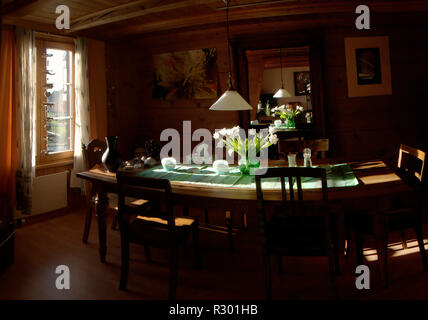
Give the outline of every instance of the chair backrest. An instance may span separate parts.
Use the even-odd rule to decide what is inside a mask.
[[[85,170],[89,170],[95,166],[95,165],[100,164],[102,163],[101,159],[103,154],[107,148],[106,142],[102,141],[98,139],[92,139],[86,146],[82,144],[82,150],[85,162]]]
[[[173,207],[173,197],[169,180],[142,177],[132,173],[118,172],[116,175],[119,190],[118,195],[119,195],[118,206],[118,214],[120,215],[127,210],[132,210],[132,208],[125,206],[125,196],[148,200],[153,204],[159,204],[156,208],[157,214],[168,221],[168,229],[173,232],[175,228],[175,223]],[[165,210],[161,211],[161,204],[165,204]]]
[[[320,158],[325,159],[326,157],[326,152],[329,151],[329,139],[312,139],[308,140],[290,141],[279,140],[279,152],[285,157],[289,152],[294,153],[302,153],[305,148],[311,149],[312,154],[312,158],[317,159],[320,155]]]
[[[274,247],[278,248],[279,246],[286,250],[287,254],[293,252],[298,255],[311,255],[315,252],[320,256],[330,246],[331,242],[332,222],[327,205],[328,194],[327,187],[326,170],[322,168],[313,168],[301,167],[281,168],[268,168],[265,175],[256,175],[256,181],[259,221],[262,238],[262,244],[265,250],[269,251]],[[288,231],[280,237],[270,234],[271,230],[268,226],[267,221],[265,203],[263,197],[262,180],[268,178],[273,178],[275,177],[280,178],[282,195],[281,210],[281,215],[284,215],[286,227]],[[321,180],[321,197],[320,201],[314,201],[312,200],[304,201],[302,187],[302,178],[313,178]],[[297,200],[294,194],[293,182],[296,182],[297,190]],[[287,178],[289,196],[287,200],[286,182],[284,178]],[[328,242],[321,241],[323,239]]]
[[[311,149],[312,154],[315,159],[317,158],[319,153],[322,159],[326,159],[326,154],[329,150],[329,139],[315,139],[311,140],[302,140],[301,153],[305,147]]]
[[[268,168],[264,175],[260,175],[256,170],[255,181],[256,179],[257,198],[259,203],[259,207],[263,206],[263,197],[262,180],[268,178],[279,178],[281,183],[281,189],[282,201],[285,205],[288,200],[293,207],[297,201],[301,202],[303,200],[302,178],[313,178],[321,180],[322,195],[321,198],[322,201],[327,201],[328,197],[326,171],[324,168],[306,167],[276,167],[274,168]],[[285,178],[287,179],[289,194],[289,198],[287,201],[287,194]],[[297,200],[295,196],[294,183],[296,181],[297,193]],[[296,213],[294,209],[294,214]]]
[[[423,178],[425,160],[426,154],[424,151],[408,146],[401,144],[400,146],[397,166],[401,172],[409,177],[416,179],[421,183]]]

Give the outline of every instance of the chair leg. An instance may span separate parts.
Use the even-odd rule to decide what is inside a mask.
[[[118,219],[117,214],[116,212],[113,217],[111,229],[113,230],[117,230],[118,223]]]
[[[193,245],[194,249],[195,259],[196,268],[198,269],[202,269],[202,266],[200,252],[199,233],[199,223],[197,219],[195,222],[194,221],[192,236],[193,234]]]
[[[271,300],[272,298],[272,287],[271,270],[270,257],[269,255],[265,253],[264,256],[265,285],[265,296],[266,300]]]
[[[121,267],[120,286],[120,290],[126,290],[128,277],[129,267],[129,243],[127,239],[122,239],[121,242],[121,249],[122,253],[121,262]]]
[[[363,263],[364,258],[363,251],[364,240],[363,239],[363,234],[358,230],[356,230],[356,236],[355,234],[356,240],[356,244],[355,242],[356,247],[357,263],[357,265],[362,265]]]
[[[375,224],[375,233],[377,248],[378,259],[381,271],[381,277],[384,284],[384,288],[387,288],[389,284],[388,265],[388,235],[385,217],[381,216],[375,218],[379,219]]]
[[[82,241],[85,243],[87,243],[92,219],[92,209],[91,204],[88,204],[88,206],[86,212],[85,220],[84,231]]]
[[[350,242],[351,234],[351,227],[348,215],[345,215],[344,219],[345,225],[345,239],[346,243],[345,252],[345,257],[348,258],[350,253],[350,246],[351,240]]]
[[[209,222],[208,209],[205,208],[204,210],[205,226],[207,227],[209,226]]]
[[[241,212],[241,227],[242,229],[246,229],[247,227],[247,216],[245,212]]]
[[[232,226],[232,211],[226,211],[226,223],[228,236],[229,246],[230,251],[234,251],[233,235]]]
[[[176,291],[178,276],[178,248],[174,244],[170,249],[170,274],[168,299],[171,300],[175,300],[176,298]]]
[[[403,249],[407,249],[406,237],[405,233],[405,229],[403,228],[401,228],[400,233],[401,233],[401,237],[402,245]]]
[[[415,226],[415,231],[418,243],[420,253],[422,261],[424,268],[425,271],[428,271],[428,265],[424,243],[422,228],[422,224],[421,221],[418,221]]]

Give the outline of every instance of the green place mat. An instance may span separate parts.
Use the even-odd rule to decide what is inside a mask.
[[[161,165],[141,172],[138,175],[146,177],[168,179],[169,181],[180,182],[185,182],[191,184],[219,186],[241,188],[256,188],[254,176],[244,175],[240,173],[238,168],[232,168],[228,174],[222,175],[217,175],[213,168],[204,166],[180,165],[173,171],[165,171]],[[338,187],[346,187],[358,185],[358,181],[355,176],[352,170],[348,164],[338,164],[334,165],[319,166],[326,169],[327,177],[327,184],[329,188]],[[267,178],[262,180],[262,189],[281,189],[280,178]],[[321,180],[312,178],[302,178],[302,189],[314,189],[321,188]],[[195,168],[200,169],[200,172],[190,172]],[[285,184],[288,189],[288,182],[286,178]]]
[[[330,165],[318,166],[326,169],[327,181],[327,186],[330,188],[345,187],[349,187],[358,185],[359,183],[353,172],[352,168],[347,164],[338,164],[334,165]],[[302,178],[302,189],[316,189],[321,188],[321,180],[314,178]]]

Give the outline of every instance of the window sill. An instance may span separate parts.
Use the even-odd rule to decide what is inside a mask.
[[[36,165],[36,170],[43,169],[45,169],[59,167],[71,165],[73,165],[74,161],[73,159],[65,159],[67,160],[56,161],[54,162],[44,163]]]

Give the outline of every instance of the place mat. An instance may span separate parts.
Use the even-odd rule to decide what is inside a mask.
[[[346,187],[357,186],[359,183],[351,167],[347,164],[338,164],[334,165],[326,165],[316,166],[326,169],[327,181],[327,187],[329,188]],[[307,177],[302,179],[302,189],[316,189],[321,188],[321,180],[314,178]]]
[[[172,171],[167,171],[159,166],[139,172],[138,175],[153,178],[167,179],[172,182],[183,182],[191,184],[218,186],[241,188],[256,188],[254,176],[246,175],[242,175],[237,168],[231,168],[229,173],[224,175],[218,175],[212,167],[188,165],[180,165]],[[318,166],[326,169],[327,179],[327,184],[329,188],[338,187],[346,187],[358,185],[358,181],[355,176],[351,168],[348,164],[339,164],[333,165]],[[280,178],[267,178],[262,180],[262,189],[281,189]],[[313,178],[302,178],[302,189],[316,189],[321,188],[321,180]],[[286,177],[285,182],[286,189],[288,187],[288,180]],[[191,172],[194,170],[199,172]]]

